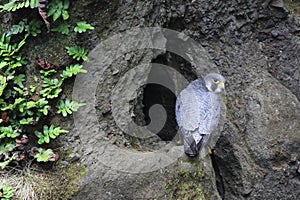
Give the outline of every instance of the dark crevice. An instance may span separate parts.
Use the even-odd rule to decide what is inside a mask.
[[[211,161],[212,159],[212,164],[215,174],[217,190],[221,198],[224,199],[225,195],[225,190],[222,176],[221,175],[220,170],[218,164],[216,160],[215,153],[214,155],[213,150],[211,155],[210,153]]]
[[[149,111],[151,107],[157,104],[163,107],[165,111],[166,115],[166,121],[162,129],[157,133],[156,133],[159,138],[164,141],[172,141],[176,135],[178,131],[175,115],[175,110],[176,96],[173,91],[175,91],[176,84],[173,79],[174,78],[171,73],[165,70],[158,68],[152,67],[148,79],[152,79],[154,77],[155,81],[156,79],[163,80],[164,83],[168,83],[168,87],[158,84],[153,83],[144,85],[141,89],[141,93],[139,97],[134,104],[134,111],[136,118],[134,120],[138,125],[143,126],[151,124],[151,116],[149,116]],[[152,64],[153,63],[164,65],[171,67],[180,73],[189,81],[193,80],[198,77],[192,72],[192,65],[183,58],[173,53],[167,51],[166,53],[156,56],[156,58],[152,60]],[[157,119],[161,119],[159,115]],[[152,120],[158,120],[153,118]],[[151,129],[148,130],[152,131]]]
[[[167,119],[165,124],[164,126],[157,134],[162,140],[167,141],[171,141],[177,133],[177,127],[175,119],[175,107],[176,97],[174,93],[169,89],[161,85],[155,84],[147,84],[145,88],[144,87],[143,101],[142,101],[144,106],[143,111],[145,118],[146,125],[149,125],[151,121],[149,114],[149,110],[153,105],[158,104],[163,106],[166,112]]]

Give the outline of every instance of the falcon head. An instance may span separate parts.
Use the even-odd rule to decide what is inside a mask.
[[[208,73],[204,78],[205,84],[208,90],[212,92],[219,93],[225,90],[225,84],[224,86],[225,80],[225,79],[222,75],[215,73]]]

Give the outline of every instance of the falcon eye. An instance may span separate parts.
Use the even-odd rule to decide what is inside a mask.
[[[220,81],[216,79],[213,80],[217,85]]]

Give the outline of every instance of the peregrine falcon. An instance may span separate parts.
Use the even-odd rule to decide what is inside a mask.
[[[181,92],[177,98],[175,111],[176,115],[176,120],[182,135],[183,135],[184,149],[185,152],[188,156],[193,157],[197,156],[204,145],[206,145],[212,133],[215,129],[217,127],[220,115],[220,98],[218,94],[219,93],[225,90],[224,85],[225,81],[224,77],[219,74],[215,73],[209,73],[203,78],[199,78],[193,81],[183,90]]]

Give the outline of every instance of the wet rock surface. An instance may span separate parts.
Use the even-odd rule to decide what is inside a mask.
[[[227,80],[226,88],[227,92],[226,97],[227,114],[222,133],[215,147],[212,166],[210,157],[205,157],[203,162],[207,164],[212,171],[206,174],[207,182],[203,181],[201,186],[205,192],[209,187],[215,184],[219,187],[212,187],[212,193],[204,196],[208,199],[298,199],[300,183],[299,163],[300,157],[300,133],[299,129],[300,111],[299,101],[300,95],[300,60],[300,44],[299,39],[300,23],[299,15],[291,3],[270,1],[256,1],[252,2],[244,1],[233,1],[229,2],[215,1],[210,2],[198,0],[196,1],[108,1],[99,2],[89,1],[78,1],[76,6],[80,7],[79,15],[91,15],[89,8],[101,11],[91,16],[92,24],[99,26],[90,38],[81,38],[88,46],[96,46],[100,40],[104,40],[108,37],[136,26],[142,27],[159,26],[183,32],[201,44],[209,54],[214,64]],[[109,97],[109,92],[121,76],[133,66],[139,64],[143,60],[151,61],[151,51],[139,50],[135,52],[130,52],[111,66],[111,71],[107,71],[104,75],[103,84],[97,88],[97,108],[102,138],[89,133],[77,133],[80,139],[78,151],[81,155],[82,162],[90,173],[82,180],[80,193],[73,199],[138,199],[142,198],[167,199],[169,195],[163,185],[170,180],[170,174],[177,174],[177,162],[159,170],[143,174],[129,174],[112,170],[106,166],[99,164],[97,148],[98,140],[106,140],[119,148],[131,149],[135,151],[140,148],[149,151],[159,148],[169,142],[163,141],[159,144],[160,139],[154,139],[145,141],[126,136],[112,121]],[[189,66],[181,59],[172,59],[172,55],[167,53],[157,53],[163,55],[163,63],[169,65],[174,65],[181,69]],[[144,114],[137,109],[137,123],[145,124]],[[196,73],[186,74],[186,69],[181,71],[189,81],[200,75]],[[142,89],[137,97],[143,93]]]

